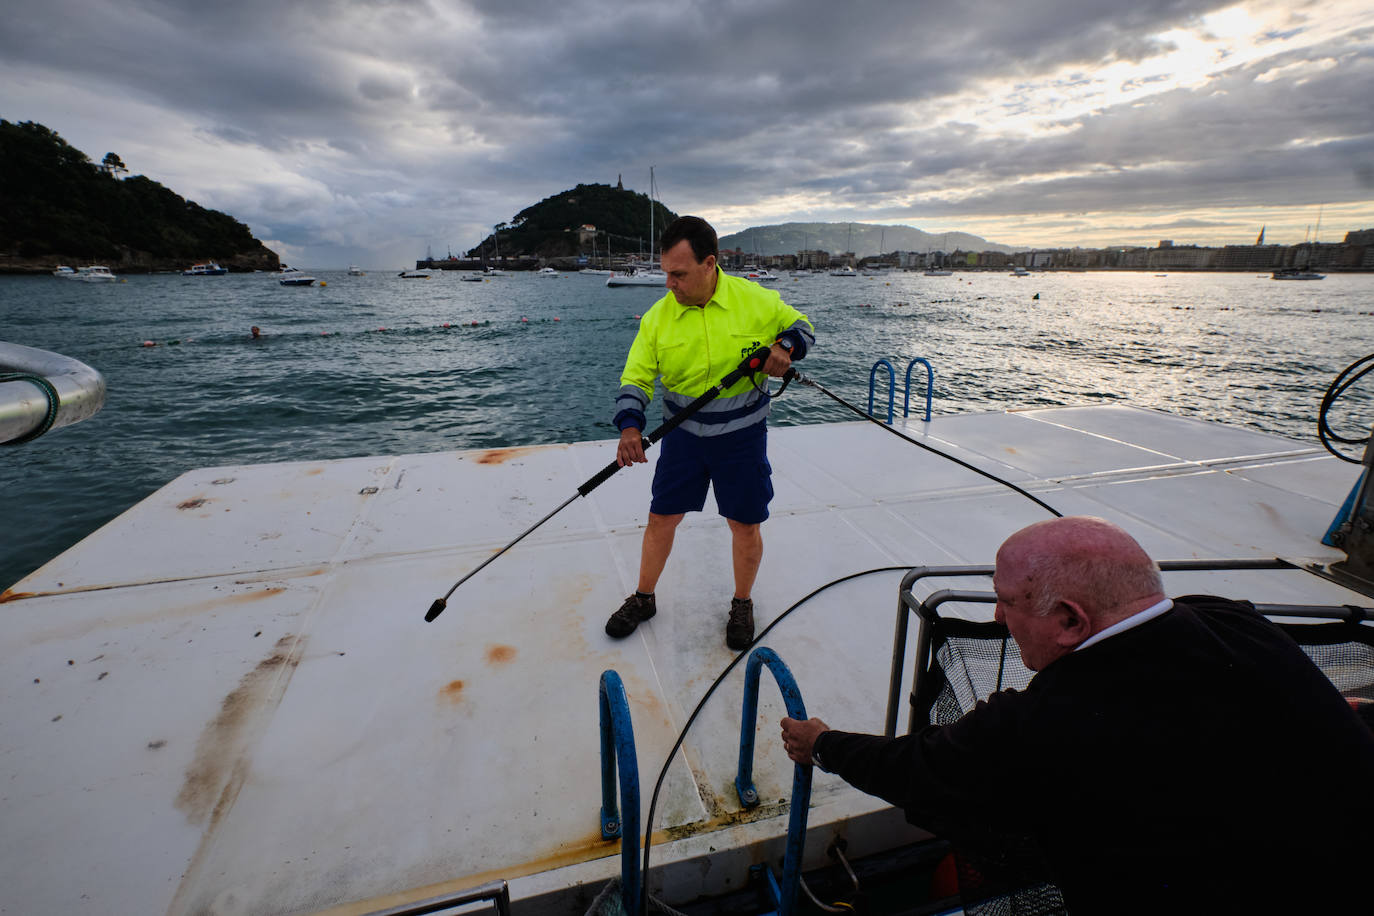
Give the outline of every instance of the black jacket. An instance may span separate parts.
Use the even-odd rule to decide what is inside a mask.
[[[1297,901],[1304,910],[1317,899],[1344,903],[1374,862],[1374,737],[1326,677],[1288,636],[1247,605],[1202,595],[1178,599],[1171,612],[1056,661],[1037,674],[1024,691],[1002,690],[954,723],[893,739],[828,730],[816,742],[818,761],[850,783],[905,810],[908,820],[948,839],[981,842],[1000,833],[1028,837],[1062,890],[1070,912],[1270,912]]]

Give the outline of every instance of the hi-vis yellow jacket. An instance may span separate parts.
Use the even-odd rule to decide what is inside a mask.
[[[670,291],[644,314],[629,352],[616,401],[615,425],[622,430],[628,427],[645,428],[645,411],[653,395],[655,378],[661,377],[665,388],[664,413],[666,420],[735,369],[747,354],[783,338],[792,344],[792,360],[801,359],[814,343],[814,329],[805,315],[783,302],[778,292],[727,274],[718,268],[715,294],[704,307],[682,306]],[[770,400],[746,377],[728,389],[682,424],[680,428],[697,436],[713,436],[731,432],[766,420]]]

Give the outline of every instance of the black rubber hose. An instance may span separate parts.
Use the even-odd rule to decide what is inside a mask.
[[[1348,456],[1338,451],[1332,443],[1336,442],[1348,445],[1368,445],[1371,436],[1352,438],[1339,435],[1331,428],[1328,418],[1330,409],[1339,398],[1356,382],[1374,369],[1374,354],[1369,354],[1353,362],[1338,374],[1327,389],[1320,403],[1318,422],[1319,439],[1328,452],[1340,460],[1356,464],[1363,464],[1362,459]]]

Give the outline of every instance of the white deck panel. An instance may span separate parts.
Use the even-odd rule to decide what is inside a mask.
[[[436,623],[422,622],[431,600],[570,495],[613,456],[613,442],[212,469],[185,474],[0,596],[0,913],[239,913],[362,912],[506,877],[520,898],[584,881],[590,895],[619,869],[618,844],[599,839],[598,675],[618,670],[631,700],[645,812],[660,765],[698,699],[733,656],[722,643],[732,585],[728,530],[713,508],[685,520],[658,591],[659,615],[624,642],[607,639],[602,624],[634,585],[651,468],[623,472],[567,509],[460,588]],[[1019,484],[1066,513],[1098,513],[1126,525],[1157,558],[1281,556],[1330,563],[1342,554],[1318,544],[1359,470],[1300,443],[1132,408],[1106,406],[958,416],[906,424],[906,431]],[[776,494],[755,599],[760,628],[824,583],[873,567],[988,563],[1007,534],[1047,515],[1025,498],[863,422],[770,430]],[[775,738],[783,704],[764,675],[755,774],[764,810],[743,815],[734,794],[743,665],[705,709],[669,773],[657,818],[656,865],[785,833],[792,769]],[[767,641],[793,669],[810,713],[849,730],[882,729],[900,570],[865,576],[829,589],[784,620]],[[1370,605],[1370,600],[1303,572],[1169,575],[1173,593],[1210,591],[1258,600]],[[818,772],[811,826],[826,829],[885,807]],[[743,884],[747,861],[653,880],[669,896]]]

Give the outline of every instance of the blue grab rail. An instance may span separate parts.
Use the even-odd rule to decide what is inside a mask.
[[[932,364],[926,358],[916,357],[909,362],[905,372],[904,391],[903,416],[908,418],[912,372],[917,363],[924,365],[926,372],[925,409],[924,422],[930,422],[932,414],[934,377]],[[885,358],[880,358],[874,363],[870,373],[868,408],[868,416],[875,416],[873,411],[878,370],[881,365],[888,369],[889,382],[887,425],[892,425],[894,420],[895,380],[895,370],[891,362]]]
[[[640,916],[641,880],[639,857],[640,799],[638,767],[629,708],[622,681],[614,670],[606,670],[601,675],[599,692],[602,790],[601,833],[603,839],[621,838],[622,877],[621,882],[622,903],[627,916]],[[617,769],[619,773],[619,796],[624,816],[619,813],[617,806],[616,781]],[[625,823],[631,827],[627,833],[623,828]]]
[[[933,394],[933,368],[930,362],[924,358],[917,357],[911,360],[907,367],[905,375],[904,398],[904,417],[909,416],[909,400],[911,381],[911,373],[917,363],[924,364],[926,371],[926,399],[924,421],[930,423]]]
[[[765,664],[774,677],[784,700],[789,718],[803,720],[807,718],[800,691],[789,669],[771,648],[759,647],[751,653],[746,668],[738,769],[736,786],[742,806],[754,807],[760,803],[752,777],[759,685],[761,669]],[[800,878],[801,862],[807,825],[812,775],[812,768],[795,765],[782,883],[778,893],[778,916],[790,916],[795,910]]]
[[[895,379],[895,370],[892,364],[885,358],[881,358],[874,363],[870,373],[870,384],[868,406],[868,415],[874,416],[873,411],[876,377],[879,366],[886,366],[889,377],[888,408],[888,415],[887,424],[892,425],[894,417]]]

